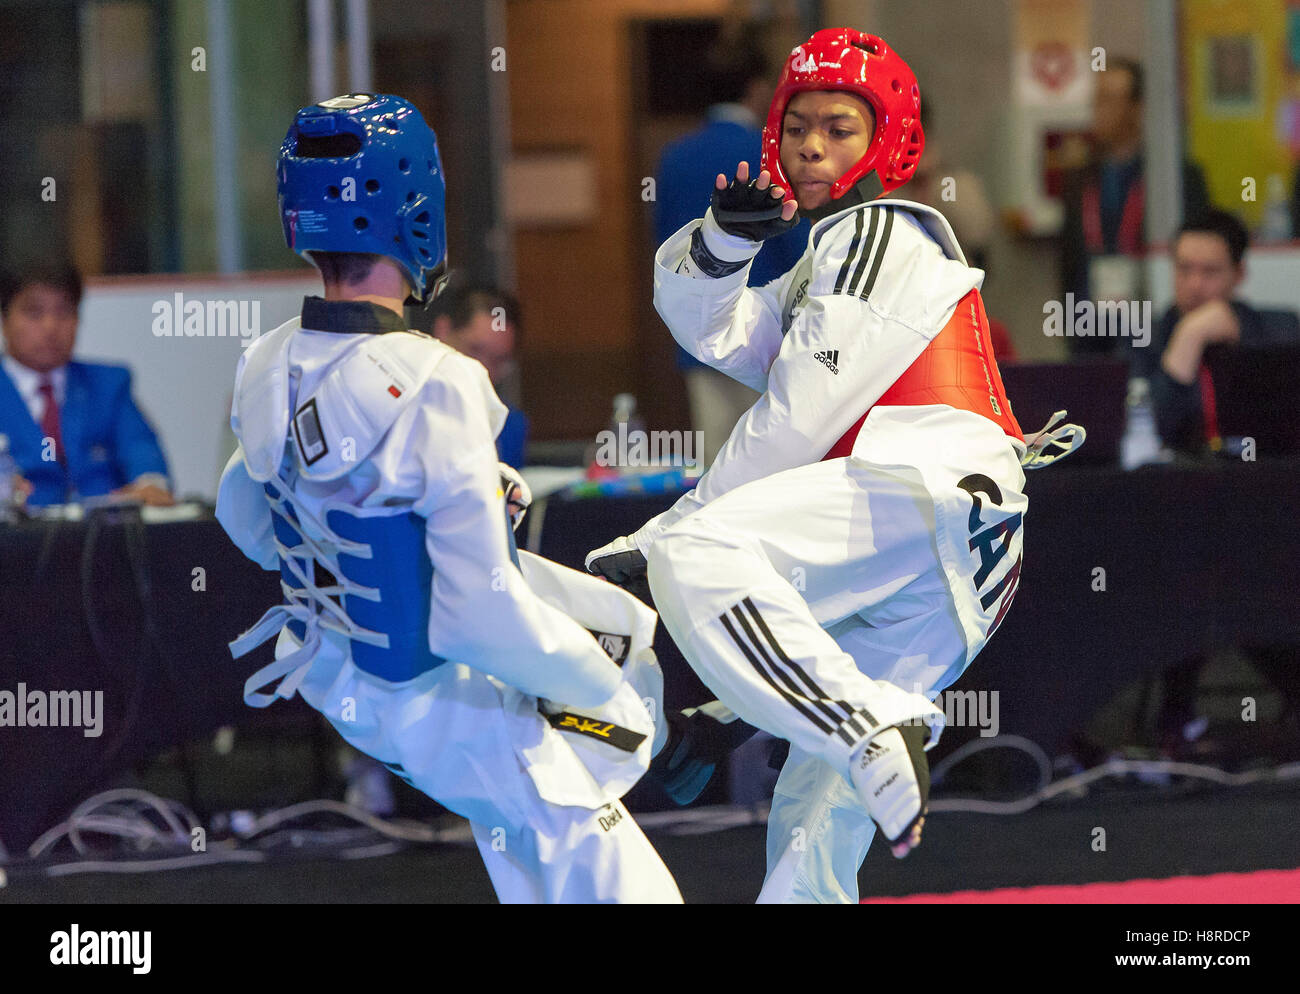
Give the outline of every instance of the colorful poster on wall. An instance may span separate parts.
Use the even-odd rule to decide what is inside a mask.
[[[1212,202],[1238,215],[1257,236],[1285,237],[1275,222],[1287,215],[1296,161],[1300,156],[1300,0],[1184,0],[1180,6],[1186,130],[1185,153],[1204,170]]]

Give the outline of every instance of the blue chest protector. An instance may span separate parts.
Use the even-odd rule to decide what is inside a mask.
[[[377,601],[358,594],[344,594],[344,610],[361,627],[386,634],[390,645],[386,648],[354,640],[351,647],[353,661],[359,669],[391,682],[408,681],[447,661],[429,651],[428,621],[433,567],[425,548],[425,519],[411,512],[389,517],[362,517],[340,510],[331,510],[326,517],[327,524],[342,538],[370,548],[370,557],[340,553],[337,564],[348,584],[377,590]]]
[[[394,684],[412,680],[448,661],[429,650],[428,627],[433,568],[425,546],[426,519],[412,512],[391,508],[329,507],[322,522],[312,519],[323,539],[312,540],[303,529],[300,515],[308,513],[279,479],[266,482],[285,602],[269,610],[255,626],[230,645],[236,658],[270,638],[283,625],[302,647],[251,676],[245,686],[245,702],[260,707],[293,694],[320,644],[321,629],[347,635],[352,662],[362,671]],[[514,535],[507,516],[505,523],[512,560],[518,566]],[[274,694],[259,694],[254,691],[284,677]]]

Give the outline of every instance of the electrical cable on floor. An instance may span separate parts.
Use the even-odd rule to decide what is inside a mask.
[[[347,859],[372,858],[397,852],[404,843],[472,843],[468,824],[459,822],[442,828],[405,820],[383,820],[359,808],[329,799],[309,801],[266,813],[233,838],[214,842],[205,851],[190,852],[194,830],[201,829],[198,819],[183,804],[134,788],[120,788],[99,793],[79,804],[67,819],[41,835],[27,850],[29,860],[51,855],[60,841],[66,839],[81,859],[44,868],[47,875],[60,876],[82,872],[154,872],[222,862],[262,862],[273,857],[277,848],[307,849],[304,842],[318,848],[336,850],[343,844],[357,844],[332,854]],[[115,859],[92,853],[83,836],[91,834],[111,837],[129,843],[138,854],[170,850],[173,854],[141,859],[131,856]],[[361,828],[291,829],[290,823],[307,815],[334,814],[357,822]],[[375,833],[386,838],[376,843]]]
[[[351,805],[327,799],[303,802],[264,814],[234,838],[218,841],[202,852],[188,851],[199,820],[182,804],[135,788],[120,788],[99,793],[78,805],[66,820],[41,835],[27,850],[30,860],[50,855],[65,836],[81,859],[47,866],[43,871],[53,877],[85,872],[149,873],[217,863],[258,863],[270,859],[286,842],[299,853],[328,848],[332,856],[348,859],[376,858],[398,851],[404,843],[473,845],[470,825],[459,818],[442,827],[406,820],[385,820]],[[987,801],[974,798],[930,799],[929,812],[1018,815],[1061,795],[1078,791],[1107,777],[1158,773],[1204,780],[1233,788],[1300,778],[1300,763],[1235,773],[1208,766],[1172,761],[1127,760],[1116,758],[1053,782],[1042,782],[1026,796],[1011,801]],[[769,803],[748,806],[722,805],[635,814],[636,821],[643,827],[674,835],[696,835],[767,823]],[[967,758],[989,748],[1014,748],[1035,758],[1041,777],[1050,777],[1050,762],[1039,746],[1018,736],[969,742],[936,765],[931,775],[936,783]],[[91,854],[83,834],[107,835],[130,843],[139,854],[169,848],[175,855],[114,859]],[[328,813],[350,819],[362,827],[323,829],[292,828],[290,824],[304,816]],[[370,832],[385,837],[376,842]]]
[[[1072,792],[1103,778],[1133,774],[1166,774],[1206,780],[1228,787],[1238,787],[1272,781],[1292,780],[1300,776],[1300,763],[1238,773],[1232,773],[1212,767],[1166,760],[1129,760],[1113,758],[1097,766],[1039,788],[1025,797],[1011,801],[984,801],[972,799],[930,801],[930,812],[957,812],[1002,815],[1011,815],[1023,813],[1063,793]]]
[[[267,814],[256,820],[248,832],[240,834],[248,841],[265,831],[306,814],[333,813],[354,819],[381,834],[397,840],[426,843],[439,842],[439,833],[434,829],[421,823],[405,821],[386,821],[359,808],[334,800],[323,799],[299,803]]]

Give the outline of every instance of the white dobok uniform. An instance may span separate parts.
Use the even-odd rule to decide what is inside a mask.
[[[384,334],[306,330],[298,317],[252,343],[238,369],[231,425],[240,443],[221,480],[217,517],[240,549],[266,569],[280,569],[286,599],[231,647],[237,656],[278,632],[275,662],[249,679],[245,698],[257,707],[296,692],[327,717],[345,739],[451,810],[467,818],[498,896],[504,902],[681,902],[680,894],[665,866],[619,800],[647,769],[655,734],[654,716],[663,687],[651,649],[655,612],[611,585],[515,549],[505,512],[494,440],[507,415],[482,366],[427,336],[388,328]],[[257,692],[279,679],[274,693]]]
[[[632,536],[648,560],[648,578],[662,620],[702,680],[744,720],[791,742],[769,817],[767,875],[759,901],[857,901],[857,873],[876,828],[851,785],[848,771],[850,753],[877,732],[903,722],[923,722],[931,728],[927,749],[937,741],[944,714],[931,702],[968,667],[1011,602],[1019,576],[1026,502],[1019,427],[1009,415],[977,292],[984,274],[968,267],[943,216],[924,206],[900,200],[871,201],[820,220],[797,267],[763,288],[746,288],[748,266],[718,279],[680,269],[694,230],[704,224],[736,262],[759,247],[711,229],[712,218],[687,224],[660,247],[655,258],[655,305],[676,339],[692,356],[763,393],[692,491]],[[950,387],[963,387],[967,401],[954,407]]]

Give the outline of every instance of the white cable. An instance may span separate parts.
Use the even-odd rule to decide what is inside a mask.
[[[266,861],[269,857],[266,853],[243,850],[222,850],[142,861],[138,860],[111,861],[107,860],[87,860],[55,865],[47,868],[46,873],[50,876],[64,876],[86,872],[137,873],[157,872],[214,863],[258,863]]]
[[[47,873],[57,876],[83,872],[150,872],[216,862],[262,862],[270,857],[265,847],[285,835],[328,843],[330,834],[355,835],[347,829],[282,831],[255,842],[256,837],[301,816],[316,813],[334,813],[351,819],[392,840],[461,844],[472,842],[472,832],[462,818],[442,829],[408,821],[384,821],[359,808],[323,798],[298,804],[263,815],[240,840],[263,848],[243,850],[234,839],[209,851],[142,861],[81,860],[49,867]],[[41,835],[28,849],[29,858],[40,856],[66,834],[81,856],[87,854],[80,832],[110,835],[133,840],[144,849],[154,844],[187,843],[199,821],[181,804],[137,789],[123,788],[97,794],[79,805],[67,820]],[[1209,766],[1170,761],[1125,760],[1116,758],[1058,781],[1044,783],[1023,798],[1004,802],[973,799],[931,800],[930,812],[1012,815],[1023,813],[1059,795],[1080,789],[1106,777],[1158,773],[1208,780],[1229,787],[1300,778],[1300,762],[1235,774]],[[701,834],[767,823],[768,803],[742,807],[725,805],[637,814],[638,824],[679,835]],[[931,777],[937,782],[958,763],[985,749],[999,747],[1019,749],[1035,759],[1042,777],[1050,779],[1050,760],[1038,744],[1016,735],[969,742],[935,765]],[[391,840],[345,850],[341,856],[350,859],[371,858],[397,851]],[[165,834],[149,817],[158,815],[172,832]],[[177,814],[188,824],[190,831],[182,827]]]
[[[675,810],[641,813],[635,815],[636,822],[644,828],[654,828],[678,835],[690,835],[727,830],[733,828],[766,823],[770,804],[766,802],[750,806],[717,805]]]
[[[372,815],[362,809],[333,800],[324,799],[305,802],[272,812],[256,820],[248,832],[240,834],[247,840],[271,828],[304,814],[323,812],[340,814],[365,824],[381,834],[394,838],[420,842],[438,842],[437,832],[427,826],[411,822],[387,822]]]
[[[1213,767],[1164,760],[1154,761],[1111,759],[1100,765],[1047,785],[1020,799],[1005,802],[973,800],[932,801],[928,808],[933,812],[961,812],[1006,815],[1020,814],[1062,793],[1082,787],[1103,778],[1131,773],[1164,773],[1208,780],[1227,786],[1241,786],[1273,780],[1286,780],[1300,777],[1300,763],[1292,763],[1278,767],[1233,774]]]
[[[1024,737],[1013,735],[1007,735],[988,738],[978,738],[967,742],[935,765],[931,771],[931,783],[938,783],[952,767],[969,756],[986,749],[1002,747],[1015,748],[1030,754],[1038,764],[1040,775],[1038,790],[1051,783],[1053,772],[1051,759],[1038,744]]]
[[[118,788],[96,794],[79,804],[66,820],[45,833],[32,843],[28,850],[29,857],[37,857],[66,834],[79,855],[87,855],[87,849],[80,834],[83,829],[113,835],[140,838],[148,835],[164,846],[169,840],[145,815],[150,812],[156,812],[171,830],[170,842],[188,843],[192,830],[199,826],[196,817],[177,801],[162,799],[146,791],[134,788]],[[133,822],[101,814],[102,807],[119,807],[130,803],[140,805],[141,809]],[[172,808],[178,809],[189,827],[183,829]],[[128,806],[126,814],[133,813]]]

